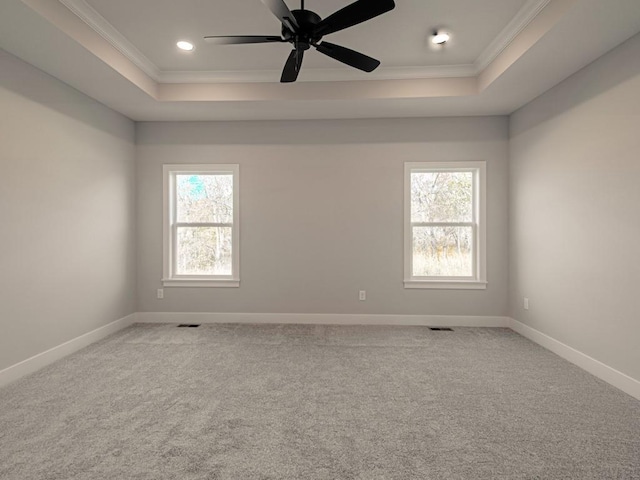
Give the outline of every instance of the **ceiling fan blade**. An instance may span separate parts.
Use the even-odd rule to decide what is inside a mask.
[[[298,24],[294,16],[283,0],[262,0],[262,1],[280,21],[284,25],[292,31],[296,32],[299,28]]]
[[[204,40],[209,43],[218,45],[241,44],[271,43],[272,42],[284,42],[285,40],[277,36],[205,36]]]
[[[294,82],[297,80],[300,70],[304,54],[304,50],[299,50],[293,49],[288,58],[282,73],[281,79],[281,83],[289,83]]]
[[[317,24],[314,30],[314,35],[323,36],[350,27],[368,20],[387,12],[395,8],[395,4],[393,0],[358,0],[353,3],[334,13]]]
[[[318,51],[332,58],[348,65],[366,72],[371,72],[377,68],[380,64],[380,61],[353,50],[327,42],[323,42],[315,46]]]

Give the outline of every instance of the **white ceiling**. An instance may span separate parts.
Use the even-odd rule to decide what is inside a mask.
[[[289,44],[219,46],[203,43],[202,36],[209,35],[279,35],[281,27],[279,22],[259,0],[229,0],[225,1],[175,0],[87,0],[88,4],[162,71],[189,71],[280,70],[290,50]],[[471,2],[467,0],[399,0],[393,11],[354,27],[333,34],[325,40],[349,47],[380,59],[385,67],[410,67],[441,65],[473,64],[482,52],[500,33],[524,5],[527,0],[487,0]],[[427,38],[433,29],[444,24],[455,33],[453,48],[438,51],[429,48]],[[307,0],[304,8],[314,11],[324,18],[348,4],[348,0]],[[333,60],[320,54],[313,54],[305,58],[305,69],[342,67]],[[184,54],[175,48],[176,41],[185,38],[198,46],[193,54]],[[290,9],[299,8],[299,0],[287,0]]]
[[[288,53],[288,45],[241,45],[213,46],[199,41],[203,35],[278,34],[279,23],[259,0],[1,0],[0,5],[0,47],[30,63],[135,120],[228,120],[399,117],[508,114],[640,31],[640,0],[400,0],[395,10],[370,21],[326,38],[380,59],[383,65],[372,74],[365,74],[311,51],[306,57],[299,83],[279,85],[280,71]],[[427,34],[436,26],[444,26],[454,33],[454,40],[439,52],[428,47]],[[348,0],[306,0],[306,8],[325,16],[348,4]],[[187,55],[174,48],[177,39],[192,39],[198,48]],[[291,9],[299,5],[287,0]]]

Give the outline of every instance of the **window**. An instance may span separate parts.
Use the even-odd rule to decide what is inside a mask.
[[[444,163],[405,163],[405,288],[441,288],[486,289],[486,257],[485,248],[486,238],[485,215],[485,162],[448,162]]]
[[[164,177],[164,249],[163,286],[226,287],[239,287],[239,227],[238,197],[239,169],[238,165],[211,164],[213,165],[165,165],[163,169]]]

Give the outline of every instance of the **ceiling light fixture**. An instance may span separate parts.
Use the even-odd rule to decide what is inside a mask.
[[[448,42],[450,38],[450,34],[446,32],[442,31],[435,31],[432,36],[431,39],[432,43],[436,45],[443,45]]]
[[[187,41],[178,41],[177,43],[177,47],[182,50],[185,51],[193,51],[194,49],[194,45],[191,43]]]

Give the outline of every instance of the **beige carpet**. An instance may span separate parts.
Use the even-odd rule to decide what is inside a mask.
[[[204,325],[194,330],[169,325],[136,325],[0,390],[0,479],[25,480],[221,479],[640,479],[640,403],[507,329],[457,329],[453,332],[435,332],[423,327],[359,327],[272,325]]]

